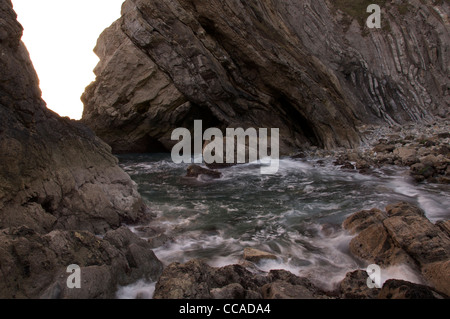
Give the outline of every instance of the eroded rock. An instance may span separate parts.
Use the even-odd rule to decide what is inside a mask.
[[[0,282],[0,298],[113,298],[118,284],[130,284],[139,277],[157,278],[162,266],[147,246],[113,244],[96,236],[112,232],[124,223],[131,224],[148,220],[151,216],[137,190],[137,186],[120,167],[109,146],[96,137],[90,129],[78,122],[60,117],[48,109],[41,97],[38,79],[25,46],[21,41],[22,29],[17,20],[10,0],[0,1],[0,66]],[[82,270],[82,288],[78,290],[68,290],[66,282],[68,276],[67,267],[72,264],[78,264]],[[130,243],[136,240],[131,233],[126,235]]]
[[[425,213],[419,208],[407,203],[400,203],[387,206],[386,214],[377,210],[360,212],[350,217],[342,225],[351,232],[359,234],[350,242],[350,251],[355,255],[369,262],[384,266],[403,264],[408,264],[419,269],[427,282],[436,289],[448,295],[450,288],[448,280],[450,268],[450,238],[441,228],[433,224],[425,217]]]
[[[176,263],[169,265],[163,272],[156,286],[154,299],[209,299],[214,298],[221,299],[225,298],[234,299],[289,298],[302,298],[306,299],[321,298],[327,298],[327,295],[321,290],[312,284],[308,279],[298,277],[284,270],[274,270],[267,274],[255,274],[240,265],[232,265],[220,268],[214,268],[207,265],[204,261],[198,260],[193,260],[183,265]]]

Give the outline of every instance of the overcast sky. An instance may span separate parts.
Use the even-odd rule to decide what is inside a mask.
[[[48,107],[62,116],[68,116],[74,119],[81,118],[83,106],[81,102],[80,97],[86,86],[96,78],[92,71],[98,62],[98,57],[92,52],[97,40],[102,31],[120,17],[120,8],[124,0],[79,0],[75,1],[63,0],[12,0],[19,21],[24,28],[23,40],[29,51],[31,58],[40,80],[40,84],[44,99],[47,103]]]

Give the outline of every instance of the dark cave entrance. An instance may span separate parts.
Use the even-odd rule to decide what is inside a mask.
[[[292,103],[282,94],[277,94],[274,98],[274,104],[276,105],[282,110],[281,113],[285,113],[286,115],[285,123],[289,123],[292,131],[302,136],[305,140],[304,142],[311,144],[313,146],[323,147],[323,143],[320,137],[314,128],[314,124],[296,107],[294,103]]]

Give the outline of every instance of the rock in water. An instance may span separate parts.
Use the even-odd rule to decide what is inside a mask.
[[[419,208],[407,203],[398,203],[387,207],[385,212],[375,210],[359,212],[349,217],[343,224],[344,228],[358,235],[350,242],[350,250],[354,255],[372,263],[376,263],[380,266],[387,266],[403,264],[408,264],[412,267],[420,270],[427,283],[446,295],[450,295],[450,251],[450,236],[440,227],[431,223],[425,216],[424,212]]]
[[[257,263],[263,260],[276,260],[277,258],[276,256],[270,253],[262,251],[257,249],[251,248],[245,248],[244,250],[243,259],[249,261],[256,263]]]
[[[220,172],[204,168],[201,167],[197,165],[190,165],[187,170],[187,177],[191,177],[196,178],[202,175],[208,176],[212,178],[217,179],[222,177],[222,175]]]
[[[381,289],[374,288],[372,289],[368,287],[367,283],[368,275],[365,270],[358,270],[353,272],[347,273],[346,277],[339,283],[338,288],[338,292],[342,299],[377,299]]]
[[[286,154],[299,147],[314,145],[329,148],[337,146],[351,147],[357,145],[360,139],[356,127],[361,124],[419,122],[434,115],[448,116],[448,97],[446,93],[448,65],[445,58],[450,41],[444,13],[448,8],[448,2],[432,3],[416,0],[407,2],[409,10],[403,10],[405,5],[389,2],[383,6],[383,24],[388,26],[381,30],[368,30],[360,27],[361,17],[366,16],[366,7],[359,12],[350,6],[342,6],[336,1],[287,0],[258,2],[230,0],[168,1],[128,0],[123,5],[121,18],[102,34],[95,49],[100,61],[95,71],[97,78],[86,90],[83,96],[85,108],[82,120],[117,152],[146,152],[172,149],[171,132],[178,127],[193,129],[193,119],[202,119],[206,128],[280,128],[281,154]]]
[[[161,265],[145,243],[140,242],[121,247],[98,238],[93,234],[103,234],[118,228],[123,223],[134,223],[148,218],[147,208],[137,191],[137,186],[119,166],[116,158],[112,156],[109,146],[96,137],[91,130],[81,124],[59,116],[47,109],[40,92],[38,79],[24,45],[21,41],[22,27],[17,21],[10,0],[0,1],[0,19],[2,26],[0,35],[0,231],[0,298],[78,297],[83,298],[113,297],[118,284],[129,284],[141,276],[156,279],[161,271]],[[65,271],[70,264],[79,264],[85,280],[81,290],[68,290],[65,281],[69,274]],[[139,256],[146,256],[146,269],[136,263]],[[130,239],[136,236],[130,233],[125,236]]]

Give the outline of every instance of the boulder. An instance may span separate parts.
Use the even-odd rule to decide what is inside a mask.
[[[241,285],[237,283],[233,283],[222,288],[215,288],[211,290],[211,294],[214,299],[226,299],[230,300],[235,299],[246,299],[246,294],[245,290]]]
[[[450,291],[450,285],[447,279],[449,275],[450,243],[450,237],[440,227],[433,224],[427,219],[424,212],[419,208],[408,203],[397,203],[386,207],[386,214],[374,209],[372,215],[366,211],[356,213],[348,218],[343,225],[349,231],[357,234],[350,243],[350,250],[354,255],[371,263],[375,263],[381,266],[386,266],[402,264],[408,264],[413,268],[417,267],[421,272],[426,282],[436,289],[447,295]]]
[[[262,291],[264,299],[314,299],[313,293],[303,286],[297,285],[293,285],[287,282],[277,281],[276,282],[268,284],[262,287]]]
[[[368,275],[366,271],[362,270],[357,270],[352,272],[347,273],[345,278],[340,282],[337,289],[339,294],[340,298],[345,299],[377,299],[381,289],[376,288],[370,289],[367,284]]]
[[[387,213],[375,208],[370,210],[365,210],[355,213],[350,216],[344,221],[343,226],[346,230],[353,234],[358,233],[372,225],[377,224],[383,220],[387,217]]]
[[[266,252],[253,248],[245,248],[244,250],[243,259],[254,263],[257,263],[263,260],[276,260],[277,258],[276,256],[270,253]]]
[[[212,297],[211,293],[212,269],[205,262],[198,260],[194,260],[182,265],[178,263],[174,263],[165,268],[157,284],[153,298],[156,299],[211,299]]]
[[[79,298],[83,299],[102,298],[114,298],[116,290],[118,285],[128,285],[142,278],[156,281],[162,270],[162,265],[145,243],[141,241],[141,246],[133,245],[119,245],[99,238],[86,231],[64,231],[56,230],[44,235],[38,233],[30,229],[22,228],[5,231],[0,234],[0,253],[2,257],[2,262],[0,274],[0,297],[5,298]],[[81,270],[81,289],[69,289],[66,282],[71,273],[67,273],[67,266],[77,264]],[[138,243],[141,240],[131,233],[128,240]]]
[[[373,148],[373,152],[380,153],[391,153],[394,151],[395,147],[395,145],[390,144],[380,143]]]
[[[403,165],[407,165],[409,166],[414,164],[418,161],[416,148],[411,146],[407,146],[409,147],[404,147],[396,148],[393,152],[394,155],[398,157],[401,161]]]
[[[212,178],[214,179],[218,179],[222,177],[222,173],[221,173],[217,171],[204,168],[201,167],[197,165],[190,165],[187,170],[187,174],[186,177],[198,178],[201,175],[207,176]]]

